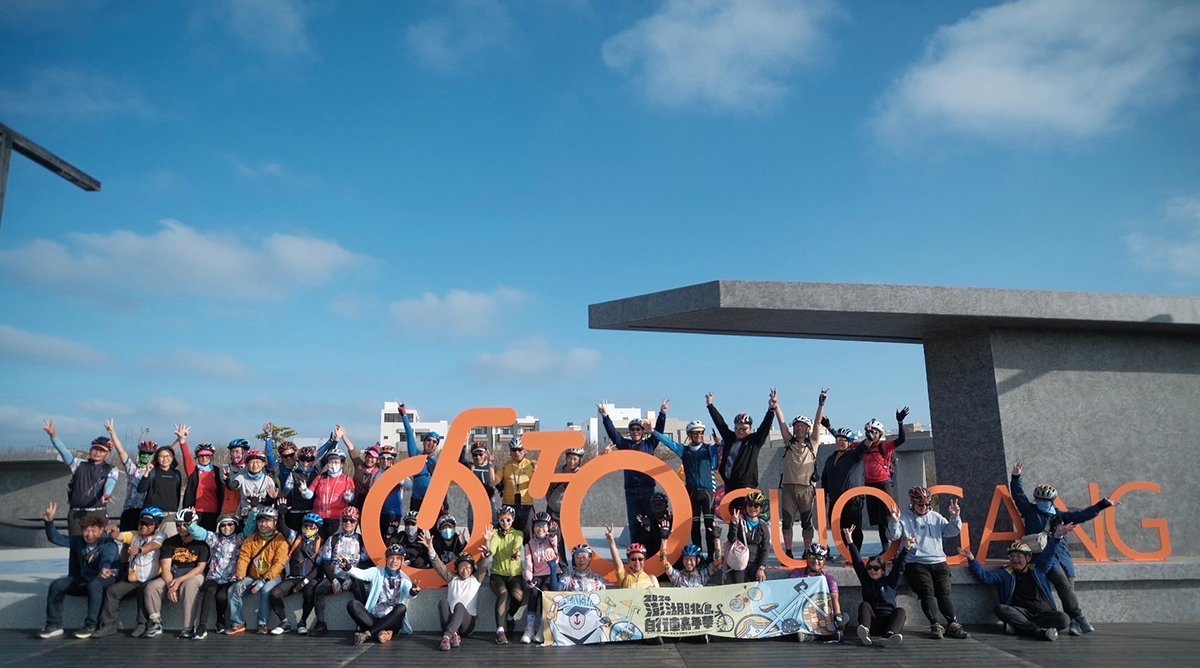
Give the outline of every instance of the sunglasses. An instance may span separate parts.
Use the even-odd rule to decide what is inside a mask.
[[[384,455],[380,458],[387,461],[393,461],[397,458],[393,455]]]
[[[351,518],[344,518],[340,521],[345,524],[357,524],[358,520]]]
[[[283,458],[294,458],[297,454],[293,452],[288,452],[290,453],[282,453],[280,456]]]
[[[641,427],[633,427],[629,428],[629,431],[643,431],[645,430]]]
[[[881,566],[877,565],[869,565],[871,566],[867,566],[867,570],[870,571],[882,571],[885,569]]]
[[[646,558],[642,557],[631,557],[630,556],[629,561],[634,562],[644,562]]]
[[[145,520],[138,522],[142,526],[157,526],[158,523],[154,521]]]
[[[931,505],[930,503],[918,502],[912,502],[912,506],[915,508],[919,508],[930,507]]]
[[[826,561],[828,557],[820,556],[810,556],[808,558],[814,561]]]

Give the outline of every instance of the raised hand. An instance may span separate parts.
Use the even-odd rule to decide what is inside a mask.
[[[399,403],[398,406],[398,411],[401,416],[405,416],[407,414],[407,410],[405,404],[403,403]]]
[[[53,522],[55,519],[57,514],[58,504],[54,501],[50,501],[43,513],[43,518],[45,522]]]
[[[1023,460],[1018,460],[1014,465],[1011,472],[1011,477],[1020,477],[1023,473],[1024,464]]]
[[[613,530],[614,532],[614,526],[610,523],[605,525],[605,537],[609,540],[615,540]]]
[[[714,395],[712,392],[708,392],[705,396],[706,405],[712,405],[714,400]]]
[[[190,432],[190,427],[185,424],[176,424],[174,429],[174,433],[181,442],[186,440]]]
[[[778,408],[778,394],[776,388],[771,388],[769,395],[769,407],[773,409]]]
[[[492,525],[488,525],[483,532],[483,538],[485,544],[489,543],[494,534],[494,528]]]
[[[667,413],[669,409],[669,399],[664,399],[660,406],[660,412]]]
[[[908,406],[904,406],[904,407],[896,411],[896,418],[898,422],[902,424],[907,416],[910,414],[910,410]]]
[[[947,513],[952,517],[958,517],[961,511],[958,499],[954,498],[950,502],[947,509]]]
[[[908,536],[905,542],[905,547],[909,550],[915,550],[917,543],[916,537]]]
[[[818,400],[820,405],[825,404],[830,390],[827,386],[821,389]]]
[[[852,542],[853,530],[855,529],[855,525],[851,525],[848,527],[844,527],[842,531],[846,542],[848,543]]]
[[[52,419],[45,419],[43,425],[43,429],[52,439],[57,437],[56,427]]]
[[[343,440],[346,436],[346,432],[342,425],[335,425],[334,435],[337,440]]]
[[[1069,533],[1075,528],[1076,524],[1072,523],[1062,523],[1054,532],[1054,537],[1061,539]]]
[[[607,416],[607,410],[605,404],[599,403],[597,406],[598,413],[602,416]]]
[[[111,418],[105,421],[104,426],[105,430],[110,436],[115,434],[115,424],[114,419]]]

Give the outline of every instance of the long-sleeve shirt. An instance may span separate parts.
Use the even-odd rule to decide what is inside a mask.
[[[148,474],[143,476],[138,486],[138,490],[145,494],[144,503],[146,507],[155,506],[167,512],[173,512],[179,509],[183,485],[183,474],[176,468],[162,469],[156,466]]]
[[[317,478],[309,491],[309,496],[313,498],[312,510],[327,521],[337,521],[348,504],[345,494],[350,493],[350,501],[354,499],[355,484],[353,479],[344,472],[336,476],[325,473]]]
[[[437,464],[437,460],[432,456],[428,456],[425,465],[421,470],[412,476],[412,499],[424,499],[432,477],[432,473]],[[401,416],[405,432],[408,455],[412,457],[424,454],[418,443],[408,415],[406,413]]]
[[[831,504],[845,492],[856,487],[863,486],[864,480],[862,461],[863,450],[853,445],[845,450],[835,451],[826,459],[821,477],[821,485],[829,495]]]
[[[350,577],[369,583],[370,586],[365,607],[374,617],[384,617],[397,605],[406,604],[411,600],[412,580],[402,571],[393,572],[383,568],[373,567],[362,569],[353,566],[349,571]],[[411,634],[411,628],[405,620],[405,631]]]
[[[247,577],[258,580],[270,580],[281,577],[287,564],[289,547],[285,538],[278,531],[269,539],[265,539],[257,532],[245,539],[241,547],[236,569],[237,579],[240,580]]]
[[[748,520],[736,523],[730,523],[727,538],[731,542],[739,539],[749,548],[749,560],[745,572],[752,576],[764,565],[768,550],[769,544],[768,540],[769,522],[765,520],[760,520],[753,524]]]
[[[685,486],[688,491],[705,491],[714,492],[716,488],[715,473],[718,467],[719,458],[721,447],[715,444],[703,444],[694,448],[686,444],[680,444],[664,434],[657,431],[653,433],[653,438],[679,456],[683,465],[685,476]]]
[[[516,506],[532,506],[532,499],[528,490],[533,473],[534,465],[530,459],[526,458],[519,461],[511,460],[503,467],[500,483],[503,491],[502,496],[505,505]]]
[[[634,450],[653,455],[658,443],[654,438],[648,437],[638,442],[623,436],[619,433],[608,415],[603,415],[602,418],[605,430],[610,440],[618,450]],[[625,489],[636,489],[653,488],[655,483],[653,478],[639,471],[627,470],[623,472]],[[653,432],[663,432],[666,424],[666,414],[660,411],[657,416]]]
[[[106,569],[116,572],[120,565],[120,553],[118,545],[107,534],[103,534],[98,542],[90,545],[86,543],[81,535],[68,536],[60,532],[53,522],[44,522],[46,540],[57,546],[69,548],[69,573],[71,577],[89,581],[100,576],[101,570]]]
[[[127,490],[124,505],[124,509],[140,509],[144,507],[144,494],[137,491],[137,488],[142,476],[143,468],[137,465],[137,459],[134,457],[127,457],[124,465],[127,476]]]
[[[94,468],[94,471],[88,471],[93,478],[103,478],[105,483],[101,484],[88,485],[89,489],[82,489],[72,496],[88,505],[77,505],[72,501],[72,507],[87,508],[99,508],[105,505],[101,501],[102,496],[111,496],[116,488],[119,477],[119,469],[104,462],[98,463],[81,460],[75,457],[57,437],[52,437],[52,444],[58,452],[62,460],[73,474],[72,484],[82,479],[81,466]]]
[[[550,572],[549,562],[558,560],[558,535],[547,535],[545,539],[532,538],[529,544],[525,546],[524,559],[524,575],[526,581],[530,581],[535,577],[542,577],[549,576]]]
[[[523,533],[519,530],[511,529],[505,532],[496,531],[489,542],[488,547],[493,556],[492,570],[494,574],[506,577],[512,577],[521,575],[523,571],[523,546]]]
[[[560,571],[556,560],[550,563],[551,568],[550,581],[550,590],[555,591],[584,592],[596,592],[606,590],[607,584],[603,578],[590,570],[582,572],[577,570],[572,566],[568,568],[568,572],[564,576]]]
[[[1041,511],[1036,504],[1030,502],[1023,489],[1020,476],[1010,478],[1010,493],[1023,521],[1026,534],[1046,532],[1051,528],[1051,521],[1055,519],[1062,522],[1077,524],[1093,520],[1101,512],[1113,504],[1106,498],[1087,508],[1075,511],[1057,511],[1053,514]],[[1062,567],[1065,574],[1070,578],[1074,578],[1075,572],[1067,539],[1062,539],[1057,543],[1058,557],[1057,564]]]
[[[962,521],[960,515],[948,519],[932,509],[923,515],[918,516],[909,509],[905,509],[898,523],[894,518],[890,520],[887,532],[888,541],[900,540],[903,536],[916,538],[916,546],[908,558],[911,563],[922,564],[932,564],[946,562],[946,556],[943,545],[943,539],[957,536],[961,533]]]
[[[209,532],[197,523],[192,523],[187,529],[195,539],[206,541],[210,548],[209,564],[206,573],[206,579],[222,584],[233,582],[237,575],[237,563],[244,540],[244,536],[240,533],[235,532],[229,536],[224,536],[217,532]]]
[[[775,410],[769,408],[758,429],[744,439],[739,439],[729,427],[714,404],[709,404],[708,409],[715,426],[722,438],[723,443],[720,460],[720,471],[725,481],[725,492],[758,486],[758,453],[769,437]]]
[[[1016,586],[1018,574],[1009,567],[985,569],[975,560],[969,560],[968,565],[971,573],[981,582],[995,587],[999,604],[1008,605],[1012,599]],[[1049,606],[1055,606],[1054,592],[1046,574],[1055,567],[1057,560],[1057,549],[1061,541],[1051,536],[1046,548],[1033,561],[1033,575]]]
[[[896,608],[896,599],[897,591],[908,555],[907,547],[902,548],[892,562],[890,571],[879,579],[873,579],[861,559],[859,552],[852,542],[846,545],[850,551],[852,564],[861,584],[861,592],[862,600],[868,603],[877,616],[889,616]]]

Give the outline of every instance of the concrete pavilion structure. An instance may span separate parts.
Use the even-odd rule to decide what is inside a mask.
[[[1200,338],[1200,298],[878,285],[716,281],[589,306],[590,328],[601,329],[910,343],[924,346],[938,480],[965,488],[964,519],[970,522],[972,543],[977,545],[995,485],[1006,483],[1011,466],[1020,458],[1026,462],[1027,486],[1047,480],[1073,508],[1089,504],[1088,482],[1097,482],[1102,496],[1133,480],[1161,484],[1162,494],[1129,493],[1115,515],[1120,538],[1132,549],[1151,553],[1159,548],[1159,534],[1143,519],[1166,518],[1173,558],[1200,559]],[[1187,580],[1192,595],[1199,580],[1194,572]]]

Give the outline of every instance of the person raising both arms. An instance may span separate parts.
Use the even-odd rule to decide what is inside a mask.
[[[864,427],[865,439],[857,446],[862,452],[864,485],[878,489],[895,499],[895,452],[906,440],[904,421],[910,409],[906,406],[896,411],[898,425],[898,432],[895,441],[884,440],[884,425],[876,419],[871,419]],[[890,517],[888,505],[878,498],[868,496],[866,499],[869,521],[877,528],[881,545],[881,554],[887,551],[888,546],[887,533]]]
[[[639,471],[625,470],[623,475],[627,521],[631,542],[644,542],[640,524],[637,519],[639,515],[649,516],[651,512],[650,502],[655,488],[655,482],[653,478]],[[597,407],[610,443],[602,450],[601,454],[607,454],[615,450],[631,450],[653,455],[658,445],[655,439],[649,438],[648,425],[644,420],[637,418],[630,420],[627,426],[629,437],[624,437],[619,433],[608,414],[606,404],[600,403]],[[669,404],[669,400],[663,400],[653,430],[660,433],[665,429],[666,413]]]
[[[72,536],[81,536],[82,520],[87,517],[96,517],[106,524],[108,517],[107,505],[113,501],[112,496],[118,483],[119,469],[107,463],[106,459],[112,447],[110,436],[99,436],[92,440],[87,461],[75,457],[57,437],[57,431],[53,420],[47,419],[42,426],[62,460],[72,472],[68,487],[68,533]]]
[[[776,397],[774,413],[785,445],[783,469],[780,482],[782,537],[787,557],[793,557],[794,525],[797,521],[801,522],[804,545],[812,545],[815,534],[814,512],[815,498],[815,485],[819,478],[816,473],[817,453],[820,444],[819,425],[825,422],[824,410],[829,388],[823,388],[819,394],[818,405],[814,419],[801,415],[792,420],[790,429],[784,419],[784,413]]]
[[[777,403],[777,391],[772,387],[769,397],[769,404],[766,414],[757,430],[751,431],[753,421],[749,414],[741,413],[735,416],[735,429],[731,431],[715,405],[713,393],[709,392],[705,397],[707,408],[722,442],[719,470],[725,480],[725,494],[741,489],[759,487],[759,475],[758,458],[759,452],[769,438],[771,422]],[[744,497],[736,500],[730,506],[730,510],[745,510],[745,497]]]

